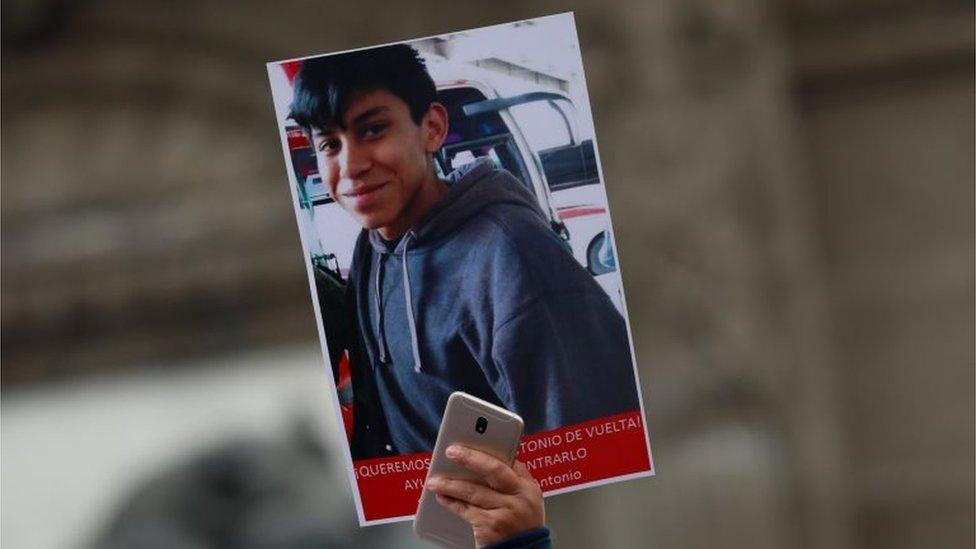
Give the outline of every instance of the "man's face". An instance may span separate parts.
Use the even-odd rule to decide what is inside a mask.
[[[312,142],[315,149],[319,172],[334,198],[359,224],[368,229],[382,229],[398,228],[423,186],[429,181],[436,181],[429,165],[429,154],[440,146],[440,139],[432,139],[429,120],[430,110],[419,125],[412,120],[407,103],[387,90],[377,90],[359,93],[352,98],[342,120],[344,128],[313,129]]]

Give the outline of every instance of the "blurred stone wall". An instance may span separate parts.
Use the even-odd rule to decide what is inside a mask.
[[[958,547],[974,545],[974,283],[974,141],[973,4],[969,2],[831,2],[799,1],[792,16],[796,97],[809,171],[808,195],[813,206],[818,261],[823,267],[828,295],[843,429],[850,471],[852,534],[860,547]]]
[[[380,3],[264,2],[7,2],[3,4],[2,281],[3,386],[126,370],[144,364],[317,338],[264,67],[266,61],[410,38],[575,9],[592,107],[617,237],[659,478],[549,499],[549,517],[566,546],[757,547],[880,547],[972,544],[973,446],[973,66],[972,5],[964,3],[797,0],[784,5],[761,2],[459,3],[412,2],[409,9]]]

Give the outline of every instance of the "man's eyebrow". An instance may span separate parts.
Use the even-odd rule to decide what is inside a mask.
[[[380,113],[384,111],[388,111],[390,107],[383,105],[379,105],[381,106],[374,107],[363,112],[354,117],[350,125],[356,125],[361,123],[375,115]]]
[[[369,109],[357,115],[351,122],[350,126],[360,124],[371,117],[389,110],[389,107],[384,105],[380,105]],[[312,127],[312,138],[324,136],[338,132],[339,128],[333,124],[325,127]]]
[[[314,138],[326,136],[334,133],[338,130],[333,126],[323,127],[316,127],[312,126],[311,137]]]

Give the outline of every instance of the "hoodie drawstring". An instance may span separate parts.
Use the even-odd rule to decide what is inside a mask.
[[[414,363],[414,371],[418,373],[422,372],[422,368],[419,353],[419,346],[416,325],[412,303],[410,283],[407,256],[408,246],[413,235],[412,231],[407,234],[403,243],[402,261],[404,290],[409,329],[411,337],[411,341]]]
[[[378,351],[380,364],[387,364],[385,335],[383,326],[382,289],[381,285],[382,271],[384,266],[385,260],[383,255],[376,253],[377,266],[376,271],[374,309],[376,321],[376,331],[378,342]]]
[[[411,345],[414,364],[413,369],[420,374],[423,370],[420,359],[418,338],[413,307],[407,259],[408,246],[413,235],[412,231],[405,236],[402,246],[402,272],[406,311],[411,341]],[[376,319],[376,329],[379,359],[381,364],[388,364],[383,318],[382,293],[382,276],[386,254],[375,253],[377,261],[375,284],[374,315]]]

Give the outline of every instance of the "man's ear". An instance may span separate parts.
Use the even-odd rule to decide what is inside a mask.
[[[426,152],[433,153],[439,150],[447,134],[448,128],[448,116],[446,108],[438,102],[434,102],[429,107],[423,119],[423,127]]]

